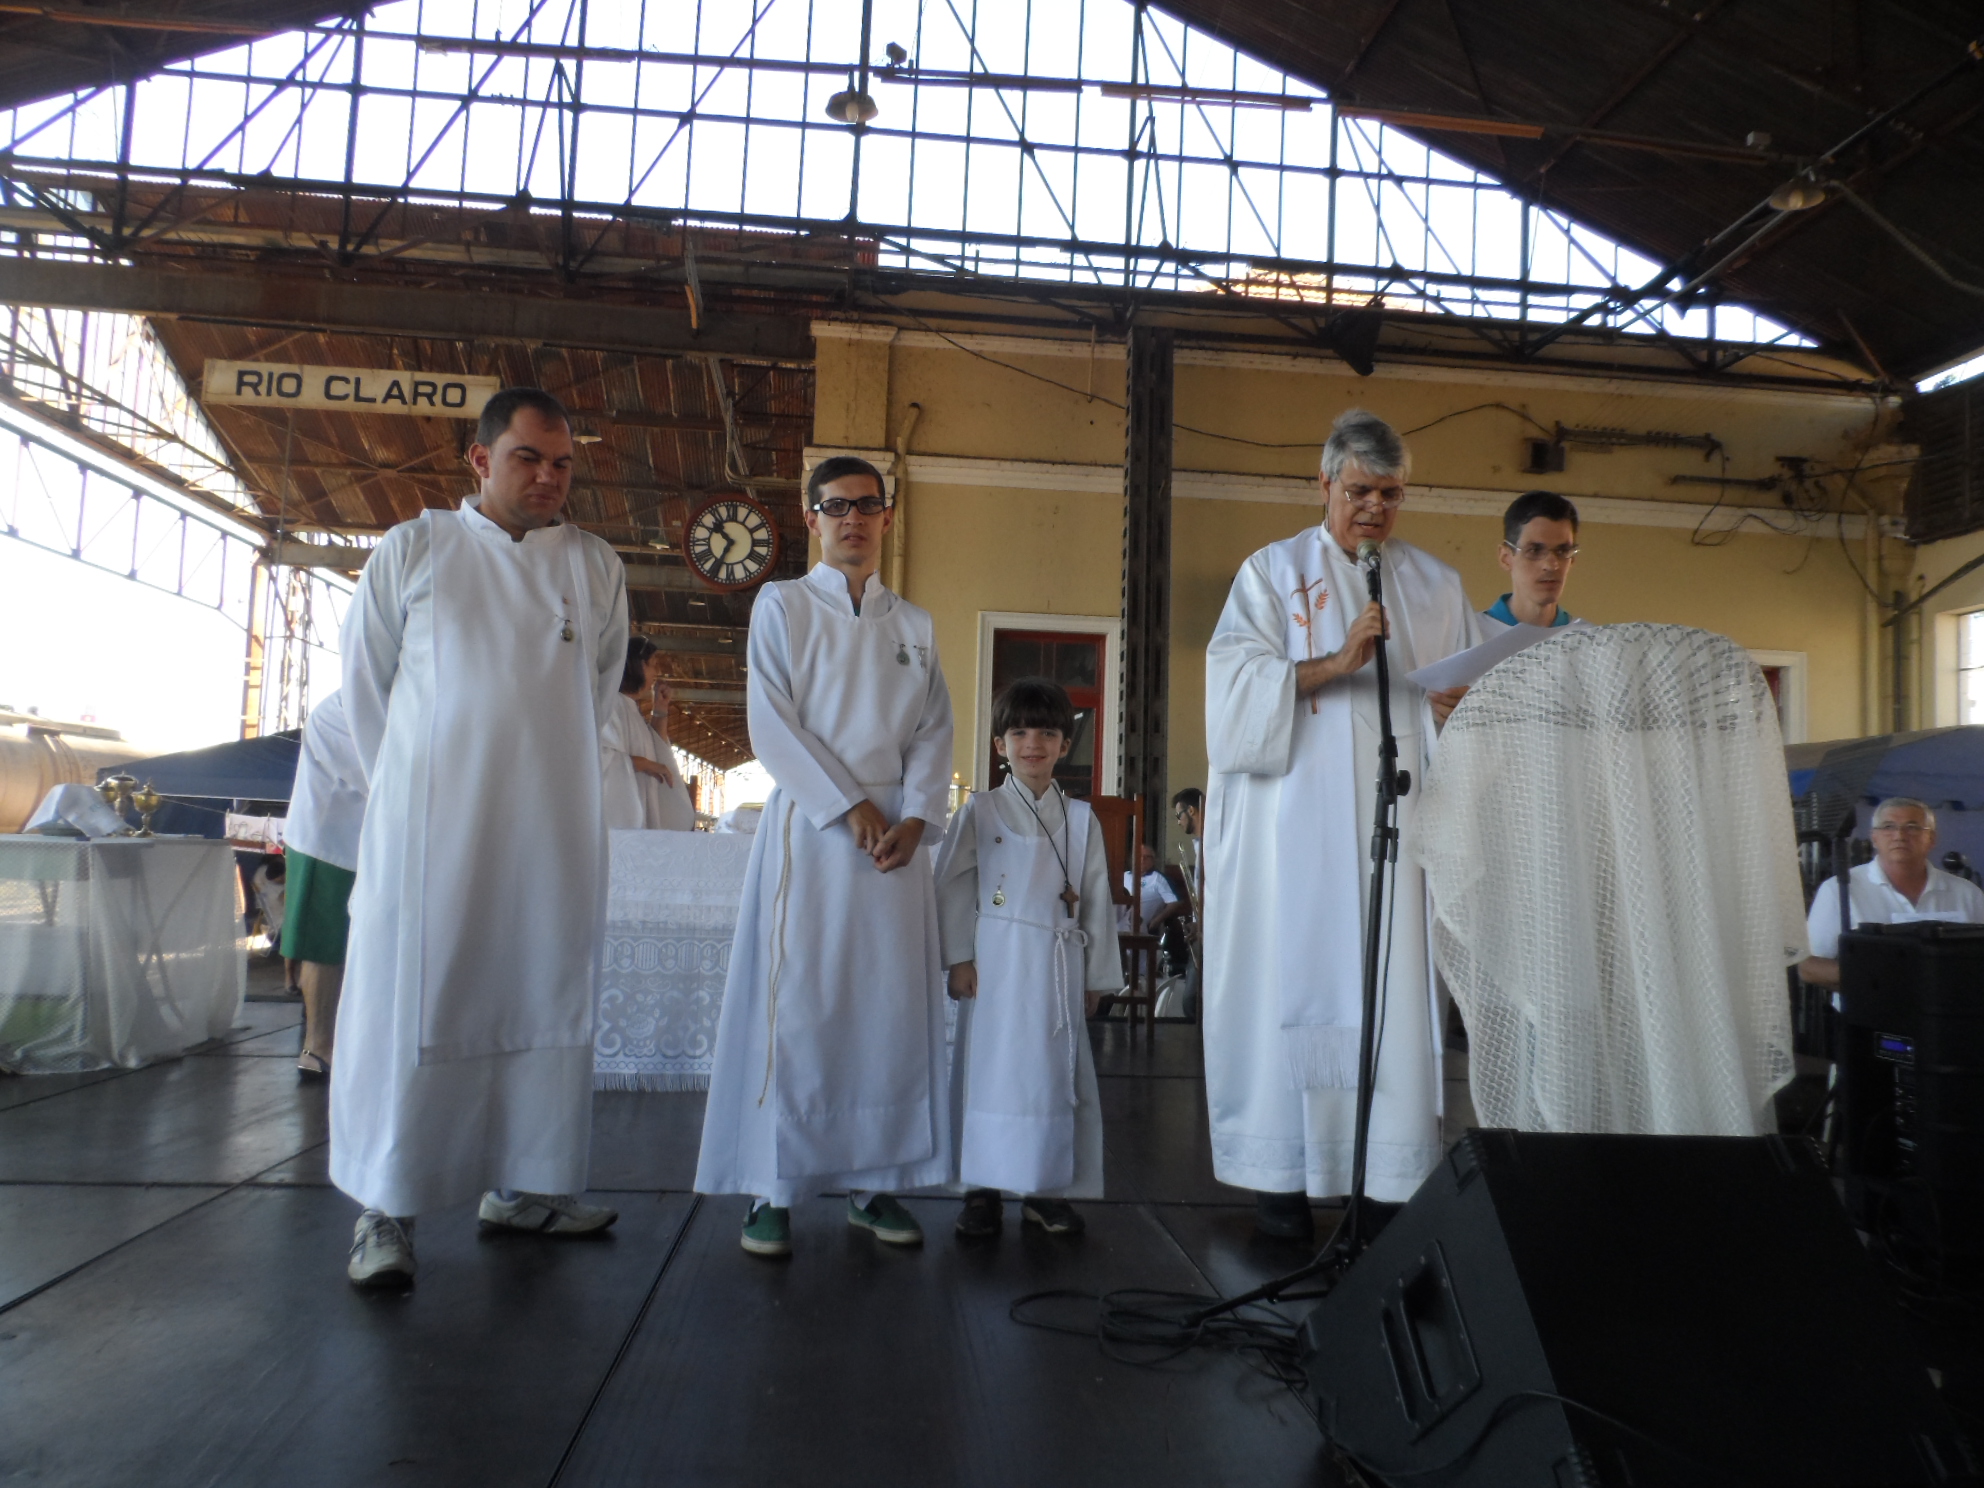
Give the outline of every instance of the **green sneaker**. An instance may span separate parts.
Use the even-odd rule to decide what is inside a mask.
[[[921,1245],[923,1233],[917,1220],[891,1195],[877,1194],[866,1208],[856,1207],[851,1196],[848,1205],[849,1225],[869,1229],[879,1240],[889,1244],[904,1246]]]
[[[741,1237],[742,1248],[751,1254],[770,1257],[787,1256],[791,1251],[789,1209],[755,1202],[746,1218]]]

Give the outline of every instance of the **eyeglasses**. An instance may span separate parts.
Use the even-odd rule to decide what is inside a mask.
[[[828,497],[814,503],[813,510],[829,517],[837,518],[846,516],[851,510],[870,516],[879,514],[888,509],[890,503],[887,497],[879,495],[869,495],[854,499],[839,497]]]
[[[1503,545],[1525,561],[1533,563],[1541,562],[1547,557],[1566,564],[1579,553],[1579,545],[1572,543],[1549,546],[1536,542],[1521,544],[1505,541]]]
[[[1406,494],[1403,488],[1383,489],[1358,486],[1346,486],[1341,488],[1340,493],[1350,504],[1362,507],[1389,511],[1397,509],[1402,503]]]
[[[1871,830],[1876,833],[1883,832],[1895,832],[1909,834],[1921,834],[1930,830],[1925,824],[1912,822],[1904,823],[1887,822],[1874,825]]]

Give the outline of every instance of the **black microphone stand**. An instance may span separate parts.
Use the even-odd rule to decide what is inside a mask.
[[[1382,632],[1374,649],[1378,690],[1380,734],[1364,949],[1361,1015],[1351,1186],[1343,1216],[1329,1242],[1303,1267],[1190,1315],[1192,1325],[1255,1303],[1288,1300],[1291,1289],[1316,1276],[1328,1273],[1330,1285],[1366,1249],[1377,1232],[1366,1191],[1370,1119],[1375,1090],[1378,1005],[1384,947],[1384,920],[1388,872],[1396,862],[1398,800],[1411,789],[1410,775],[1398,769],[1398,750],[1391,717],[1387,638]],[[1373,552],[1364,568],[1370,600],[1382,606],[1381,556]]]

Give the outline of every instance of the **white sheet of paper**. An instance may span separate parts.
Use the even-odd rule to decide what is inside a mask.
[[[1477,646],[1454,654],[1408,674],[1407,680],[1427,691],[1439,691],[1471,685],[1500,662],[1539,642],[1558,634],[1562,628],[1537,626],[1524,623],[1515,625]]]

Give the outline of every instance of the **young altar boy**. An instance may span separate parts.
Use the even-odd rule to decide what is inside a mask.
[[[717,1036],[696,1184],[698,1192],[751,1194],[740,1243],[752,1255],[790,1253],[790,1208],[795,1198],[829,1189],[848,1190],[846,1221],[889,1244],[919,1245],[922,1229],[892,1193],[946,1183],[951,1172],[941,961],[930,854],[919,851],[927,828],[946,821],[952,765],[952,715],[929,614],[882,587],[876,572],[892,513],[880,473],[857,457],[821,461],[807,481],[805,522],[820,541],[821,561],[803,579],[766,584],[755,599],[748,641],[747,717],[754,750],[775,780],[752,845]]]
[[[1067,1200],[1103,1195],[1103,1149],[1098,1087],[1085,1022],[1100,994],[1118,992],[1123,984],[1102,828],[1087,803],[1068,799],[1054,780],[1054,768],[1070,751],[1075,721],[1072,703],[1058,683],[1033,677],[1012,683],[993,708],[994,747],[1008,771],[1001,786],[974,797],[950,825],[936,871],[948,994],[959,1002],[950,1094],[957,1181],[968,1190],[955,1229],[962,1239],[988,1238],[1002,1229],[1003,1190],[1022,1195],[1022,1219],[1057,1235],[1080,1235],[1085,1223]]]

